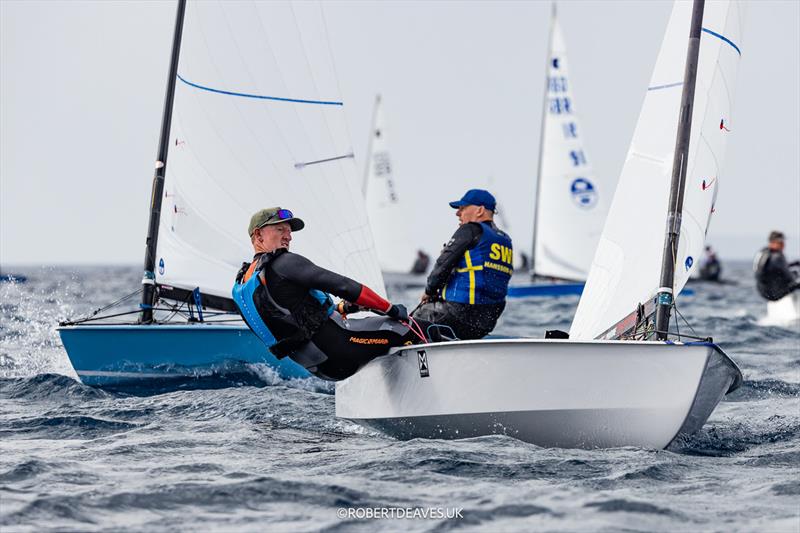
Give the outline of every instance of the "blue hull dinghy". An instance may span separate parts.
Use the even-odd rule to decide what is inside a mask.
[[[246,229],[252,213],[269,206],[281,205],[301,208],[307,227],[291,248],[320,266],[342,274],[386,294],[361,192],[357,187],[356,169],[324,21],[317,5],[305,4],[288,9],[273,2],[178,2],[161,132],[153,179],[142,283],[136,307],[107,306],[88,317],[62,322],[59,332],[72,365],[83,383],[101,386],[158,379],[235,372],[244,365],[263,362],[283,378],[306,377],[311,374],[289,359],[277,360],[241,320],[230,293],[241,264],[253,257],[253,247]],[[271,21],[267,28],[251,21]],[[306,65],[310,68],[289,68],[285,65]]]
[[[275,371],[279,377],[285,379],[310,377],[309,371],[288,358],[278,360],[245,325],[215,325],[207,323],[189,324],[119,325],[74,325],[57,328],[72,365],[83,384],[101,387],[120,387],[128,384],[133,385],[144,381],[206,376],[213,373],[224,374],[241,370],[248,364],[265,364]]]

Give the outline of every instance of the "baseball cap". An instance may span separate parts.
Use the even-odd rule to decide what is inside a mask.
[[[260,210],[251,217],[248,229],[248,234],[252,235],[254,231],[268,225],[278,224],[284,222],[289,222],[292,231],[298,231],[304,228],[305,224],[302,219],[294,217],[293,213],[289,210],[278,207],[273,207]]]
[[[496,207],[496,201],[493,195],[486,190],[478,189],[472,189],[467,191],[461,199],[449,203],[450,207],[457,208],[468,205],[482,206],[491,211],[494,211]]]

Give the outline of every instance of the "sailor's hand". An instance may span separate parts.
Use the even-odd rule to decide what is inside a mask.
[[[405,306],[401,304],[393,304],[389,310],[386,313],[387,316],[395,320],[402,321],[408,321],[408,312]]]
[[[337,304],[336,309],[343,317],[349,314],[358,312],[362,310],[360,306],[356,304],[349,302],[345,300],[342,300]]]
[[[427,293],[423,293],[420,300],[420,304],[424,304],[429,302],[430,300],[431,302],[431,298]]]

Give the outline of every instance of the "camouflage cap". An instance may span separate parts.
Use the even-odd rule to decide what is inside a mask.
[[[305,224],[302,219],[294,217],[292,212],[287,209],[283,209],[279,207],[273,207],[260,210],[251,217],[248,229],[248,234],[252,235],[254,231],[267,225],[272,225],[279,224],[283,222],[288,222],[292,231],[298,231],[304,228]]]

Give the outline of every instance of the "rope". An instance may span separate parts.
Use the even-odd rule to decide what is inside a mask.
[[[421,327],[417,321],[410,315],[408,322],[401,322],[409,328],[417,337],[421,339],[423,344],[427,343],[429,342],[424,335]]]

